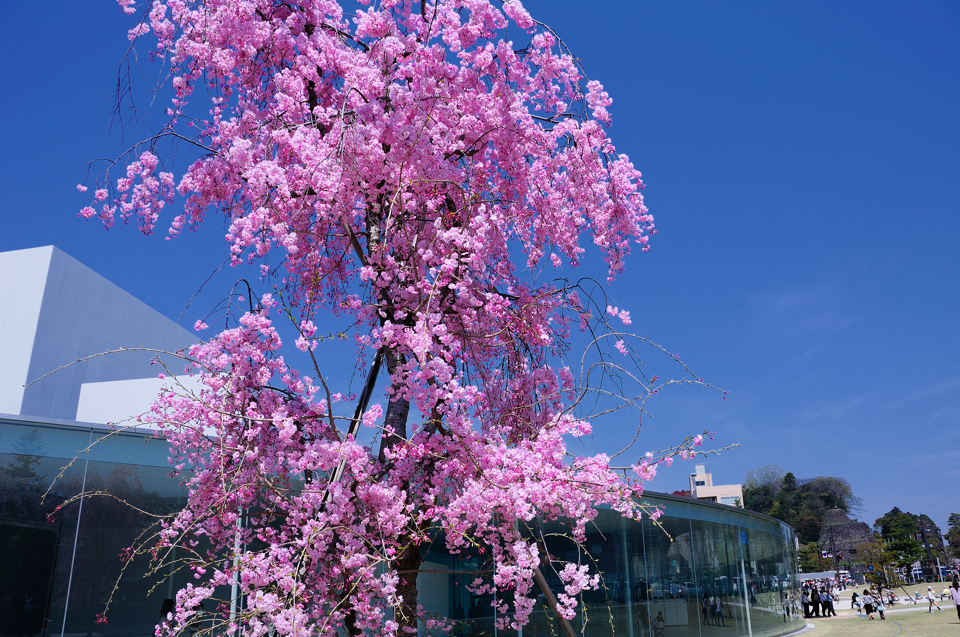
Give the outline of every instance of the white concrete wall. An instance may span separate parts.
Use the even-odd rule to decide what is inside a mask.
[[[37,248],[0,253],[0,412],[15,415],[20,414],[41,308],[52,254],[53,245]]]
[[[136,417],[148,411],[155,399],[163,388],[172,388],[176,393],[198,392],[202,385],[197,378],[184,376],[176,379],[166,379],[152,378],[86,383],[82,384],[76,417],[76,421],[124,426],[136,424]]]

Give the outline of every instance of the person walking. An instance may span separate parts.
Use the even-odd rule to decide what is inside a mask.
[[[937,602],[935,593],[933,590],[932,586],[928,586],[927,593],[927,599],[929,603],[928,608],[928,614],[933,612],[933,607],[936,606],[939,612],[942,612],[942,609]]]
[[[879,615],[881,620],[885,620],[885,614],[884,616],[885,608],[884,604],[882,600],[883,599],[879,599],[877,603],[876,609]]]
[[[828,588],[823,593],[821,600],[821,604],[824,608],[824,617],[837,616],[834,606],[834,599]]]
[[[951,589],[950,587],[950,592],[955,605],[958,616],[958,619],[960,619],[960,578],[955,575],[953,579]]]
[[[715,602],[715,608],[718,625],[719,626],[725,627],[724,611],[722,603],[720,596],[717,596]]]
[[[861,596],[861,600],[864,606],[864,611],[869,620],[874,620],[872,615],[875,611],[874,604],[874,600],[869,589],[864,589]]]
[[[811,617],[820,617],[820,601],[819,592],[816,587],[811,589],[810,597],[811,609]]]
[[[810,597],[806,589],[804,589],[802,595],[801,600],[803,611],[803,618],[810,618]]]
[[[853,590],[851,598],[851,609],[857,608],[856,609],[859,616],[861,604],[859,598],[859,593],[855,590]]]

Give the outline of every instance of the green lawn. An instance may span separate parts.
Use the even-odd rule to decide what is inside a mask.
[[[927,613],[926,610],[895,610],[886,613],[887,621],[880,621],[878,615],[873,622],[865,617],[847,614],[827,619],[817,618],[809,620],[815,624],[814,630],[804,634],[813,637],[829,636],[834,637],[892,637],[896,634],[900,637],[935,637],[960,634],[960,621],[953,606],[944,607],[944,612]]]

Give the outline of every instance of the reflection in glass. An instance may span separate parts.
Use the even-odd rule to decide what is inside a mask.
[[[166,442],[140,434],[109,435],[76,461],[89,442],[109,433],[74,427],[0,420],[0,636],[59,635],[61,630],[74,635],[152,635],[162,602],[187,583],[185,574],[160,583],[162,573],[152,574],[145,560],[124,563],[120,553],[156,521],[156,515],[172,512],[184,506],[184,488],[168,475]],[[107,624],[96,625],[96,618],[114,592]],[[85,483],[85,494],[81,511],[79,495]]]
[[[660,625],[666,637],[688,637],[718,634],[774,637],[799,630],[805,623],[793,612],[786,614],[796,596],[796,557],[791,529],[774,519],[721,505],[709,505],[658,494],[645,499],[666,509],[659,526],[648,519],[630,523],[611,510],[600,510],[582,546],[562,537],[565,528],[557,522],[537,525],[549,554],[566,560],[593,563],[603,575],[603,587],[581,595],[582,608],[572,622],[577,633],[585,636],[618,634],[630,637],[656,637]],[[428,559],[437,569],[454,571],[420,576],[421,591],[433,611],[457,619],[453,635],[517,635],[517,631],[494,630],[494,615],[491,609],[492,596],[472,596],[465,586],[488,565],[477,555],[446,556],[439,538],[434,541]],[[562,634],[553,614],[542,603],[523,630],[523,637]],[[546,567],[543,571],[552,591],[562,590],[560,579]]]
[[[185,505],[185,489],[168,475],[166,442],[137,434],[112,435],[101,441],[79,462],[72,462],[100,433],[78,428],[0,420],[0,636],[41,635],[92,635],[151,635],[163,602],[187,583],[187,574],[152,572],[146,560],[123,561],[120,553],[162,516]],[[577,615],[571,622],[578,635],[653,637],[661,624],[666,637],[707,636],[717,634],[774,637],[798,630],[805,624],[797,611],[796,545],[792,529],[776,520],[731,507],[648,493],[647,502],[665,508],[659,526],[648,519],[631,523],[612,510],[600,510],[582,546],[565,537],[567,529],[560,523],[531,524],[530,530],[553,557],[594,566],[602,575],[602,588],[582,594]],[[476,577],[492,575],[490,557],[475,549],[454,555],[445,552],[442,534],[427,547],[419,583],[424,611],[454,619],[453,635],[512,637],[519,631],[495,629],[494,596],[472,594],[468,587]],[[542,595],[522,637],[561,635],[560,627]],[[561,580],[546,564],[542,571],[552,591],[563,591]],[[113,594],[107,625],[94,623]],[[82,514],[77,499],[86,478],[86,493],[101,493],[84,499]],[[41,497],[57,476],[58,480],[41,503]],[[71,570],[74,543],[77,555]]]
[[[66,536],[71,536],[70,527],[64,527],[62,520],[48,518],[65,499],[75,494],[65,485],[59,486],[42,499],[53,476],[58,475],[67,463],[63,459],[49,458],[47,452],[47,430],[39,427],[9,426],[4,424],[0,429],[0,506],[0,635],[38,635],[48,628],[57,556]]]

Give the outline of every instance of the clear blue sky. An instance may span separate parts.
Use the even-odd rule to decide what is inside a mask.
[[[716,482],[739,482],[748,469],[779,463],[800,478],[827,475],[846,477],[865,504],[859,518],[870,523],[893,506],[927,514],[945,528],[947,513],[960,510],[960,263],[960,223],[960,4],[944,2],[662,3],[531,0],[525,3],[535,17],[553,26],[614,98],[612,137],[645,174],[647,201],[660,230],[648,255],[636,254],[610,294],[633,313],[633,328],[681,354],[698,375],[732,393],[726,401],[706,392],[677,392],[659,397],[641,444],[652,449],[704,427],[719,431],[718,443],[742,446],[707,462]],[[90,159],[114,155],[137,136],[133,129],[109,131],[111,96],[130,23],[114,2],[59,3],[40,12],[30,3],[0,3],[0,52],[7,68],[0,89],[0,116],[5,123],[7,151],[0,156],[1,251],[53,243],[175,320],[224,254],[220,220],[211,219],[200,233],[169,242],[139,235],[133,227],[105,230],[75,216],[88,199],[75,192]],[[651,486],[664,492],[684,487],[689,464],[674,465]],[[237,274],[228,272],[210,283],[218,296]],[[188,324],[210,308],[201,306],[187,312]],[[592,448],[602,449],[606,438],[599,432]]]

